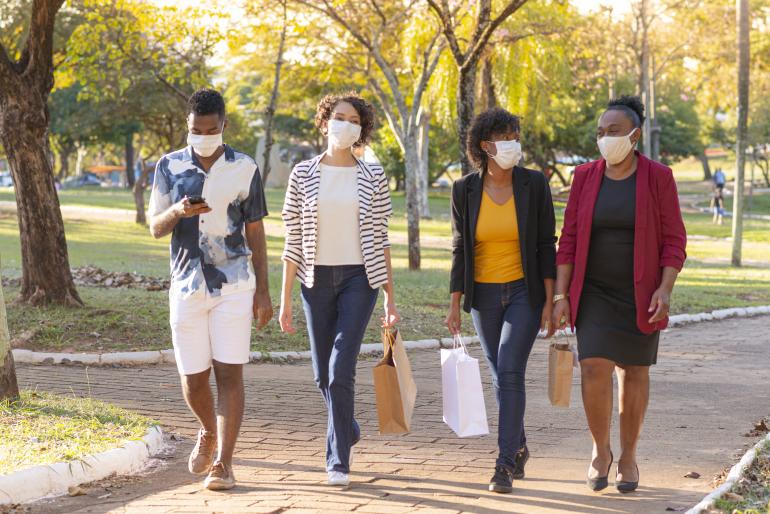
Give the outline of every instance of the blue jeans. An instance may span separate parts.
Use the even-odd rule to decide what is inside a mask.
[[[525,383],[525,372],[528,359],[539,329],[543,306],[532,308],[524,279],[502,284],[476,283],[471,314],[477,332],[484,350],[494,384],[499,410],[498,437],[499,454],[497,464],[513,468],[516,454],[527,443],[524,428],[524,417],[526,400]]]
[[[360,428],[354,418],[354,392],[356,365],[363,337],[377,300],[379,290],[370,288],[363,264],[346,266],[316,266],[314,287],[309,288],[302,286],[302,297],[310,341],[315,382],[322,394],[328,410],[327,435],[327,471],[349,472],[350,449],[360,438]]]

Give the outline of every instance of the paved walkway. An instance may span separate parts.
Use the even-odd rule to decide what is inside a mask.
[[[33,513],[136,512],[319,512],[348,511],[376,513],[423,512],[517,512],[652,513],[692,506],[709,490],[712,477],[730,464],[753,439],[743,436],[755,420],[770,413],[770,389],[767,370],[770,359],[770,317],[704,323],[666,332],[662,338],[659,365],[653,368],[652,399],[640,449],[642,486],[636,495],[622,496],[609,487],[604,494],[592,494],[583,483],[591,447],[576,380],[570,409],[555,409],[548,404],[545,386],[546,344],[538,340],[528,372],[528,408],[526,422],[532,454],[525,480],[516,482],[513,495],[496,495],[485,490],[495,458],[495,437],[459,439],[442,423],[439,360],[437,351],[419,351],[411,354],[419,391],[413,432],[404,436],[378,436],[371,374],[373,359],[360,363],[357,406],[364,437],[356,449],[351,486],[343,492],[323,485],[325,413],[308,364],[247,366],[247,414],[237,452],[235,470],[240,486],[228,494],[202,491],[199,479],[186,473],[186,459],[196,427],[182,400],[174,367],[135,369],[19,366],[22,387],[93,396],[137,410],[160,420],[167,429],[180,435],[175,451],[146,476],[104,481],[89,488],[88,495],[33,504]],[[486,397],[491,421],[497,412],[490,394]],[[690,470],[702,474],[698,480],[683,478]],[[481,358],[478,345],[470,351]],[[489,392],[488,375],[482,370]]]

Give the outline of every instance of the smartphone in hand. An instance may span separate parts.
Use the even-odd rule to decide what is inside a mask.
[[[192,205],[198,204],[205,203],[205,199],[200,195],[191,195],[187,197],[189,202]]]

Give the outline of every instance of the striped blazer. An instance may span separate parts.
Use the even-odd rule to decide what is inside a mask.
[[[314,281],[314,265],[316,252],[317,218],[317,203],[320,184],[320,162],[325,154],[323,153],[314,158],[297,164],[293,169],[290,175],[282,212],[286,233],[282,260],[297,264],[299,278],[306,287],[312,288]],[[392,209],[387,178],[382,167],[356,159],[358,168],[357,179],[359,207],[359,225],[363,259],[369,284],[374,289],[387,283],[387,271],[384,254],[384,249],[390,246],[388,239],[388,220],[392,213]]]

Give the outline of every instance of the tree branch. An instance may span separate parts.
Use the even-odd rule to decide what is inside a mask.
[[[370,2],[373,8],[381,20],[383,25],[387,23],[387,18],[377,4],[376,0],[370,0]]]
[[[366,48],[371,51],[373,47],[372,43],[366,38],[340,15],[334,7],[330,4],[328,0],[322,0],[325,7],[320,7],[310,0],[295,0],[300,4],[320,12],[340,24],[360,43]]]
[[[477,0],[477,10],[474,30],[470,38],[470,41],[478,41],[490,23],[492,7],[491,0]],[[466,48],[466,59],[470,52],[468,48]]]
[[[33,0],[29,31],[22,54],[22,63],[25,55],[29,57],[24,66],[22,74],[36,76],[36,84],[48,91],[53,87],[53,45],[54,26],[56,14],[63,4],[65,0]]]
[[[460,48],[458,40],[454,30],[447,0],[442,0],[442,6],[439,6],[435,0],[427,0],[430,7],[436,14],[443,29],[443,33],[446,39],[452,54],[458,66],[462,66],[465,56]]]
[[[440,57],[443,52],[445,47],[443,41],[436,46],[437,42],[441,36],[441,29],[434,36],[423,54],[423,63],[420,77],[413,93],[412,116],[409,121],[408,125],[410,130],[415,126],[417,113],[421,104],[421,100],[427,87],[429,81],[438,64]],[[434,47],[436,47],[435,53],[431,56]]]
[[[405,150],[404,146],[405,134],[404,128],[397,123],[398,114],[393,109],[387,95],[381,85],[372,75],[368,75],[367,81],[373,89],[388,122],[403,152]]]
[[[474,65],[479,58],[482,52],[495,30],[509,17],[525,4],[527,0],[516,0],[509,3],[500,13],[497,17],[490,22],[471,48],[467,53],[462,68],[467,68]]]

